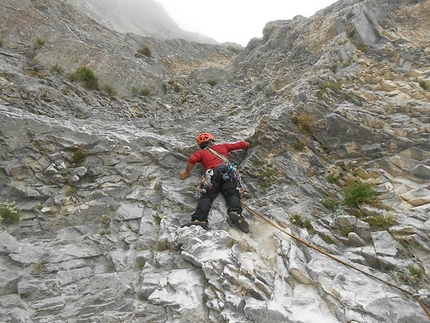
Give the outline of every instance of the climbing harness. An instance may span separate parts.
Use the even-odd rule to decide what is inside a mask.
[[[213,187],[211,180],[214,174],[214,170],[218,171],[222,177],[224,181],[236,181],[237,184],[236,189],[239,193],[241,197],[244,194],[246,190],[243,184],[241,176],[237,172],[233,163],[227,165],[223,164],[215,169],[208,169],[201,177],[199,181],[196,186],[196,191],[194,195],[197,200],[205,193]]]
[[[241,196],[245,193],[246,189],[238,172],[235,164],[231,162],[224,156],[220,154],[209,147],[204,149],[208,151],[208,152],[220,159],[223,163],[216,168],[207,170],[202,176],[199,182],[196,187],[196,191],[194,195],[197,200],[212,187],[211,179],[214,174],[214,170],[219,171],[224,181],[233,180],[237,183],[236,189]]]
[[[218,167],[220,173],[225,181],[226,181],[232,178],[232,172],[234,169],[234,165],[233,163],[229,163],[227,164],[223,164]]]
[[[294,235],[294,234],[288,232],[271,221],[261,215],[242,202],[241,203],[242,207],[259,219],[292,238],[310,248],[338,262],[371,278],[378,281],[383,283],[396,289],[407,295],[417,301],[429,319],[430,318],[430,314],[425,305],[419,298],[419,295],[412,293],[404,289],[389,282],[369,273],[346,262],[338,258],[315,246],[303,239]]]

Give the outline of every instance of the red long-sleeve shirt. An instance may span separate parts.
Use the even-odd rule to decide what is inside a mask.
[[[205,149],[197,151],[189,157],[188,162],[194,165],[200,162],[206,170],[217,167],[224,162]],[[241,149],[246,149],[249,145],[249,143],[244,141],[233,143],[228,143],[216,144],[210,145],[210,148],[222,155],[228,158],[228,152]]]

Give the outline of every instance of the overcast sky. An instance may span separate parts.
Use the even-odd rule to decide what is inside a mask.
[[[337,1],[334,0],[226,0],[154,0],[163,6],[173,20],[178,24],[181,29],[198,33],[212,38],[219,42],[235,42],[240,44],[246,46],[249,40],[255,37],[262,38],[262,31],[267,22],[277,20],[284,20],[291,19],[298,14],[307,17],[312,15],[317,11],[326,7]]]

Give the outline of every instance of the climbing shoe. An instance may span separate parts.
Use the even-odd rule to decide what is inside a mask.
[[[233,224],[236,224],[242,232],[249,233],[249,226],[247,222],[245,220],[242,215],[237,213],[238,212],[231,211],[227,213],[229,214],[228,215]]]
[[[197,226],[201,226],[203,229],[208,230],[210,230],[209,229],[207,221],[204,221],[194,220],[192,221],[187,223],[181,226],[184,227]]]

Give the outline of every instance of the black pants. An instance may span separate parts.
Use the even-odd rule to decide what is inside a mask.
[[[234,211],[240,214],[242,213],[241,200],[240,195],[237,189],[237,182],[233,179],[224,180],[218,169],[214,169],[214,174],[211,179],[212,185],[210,189],[199,198],[196,210],[192,215],[192,220],[207,221],[209,212],[212,204],[220,191],[226,202],[228,211]]]

